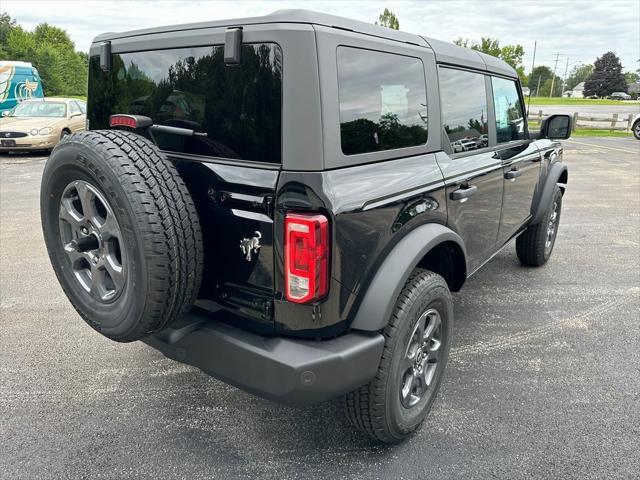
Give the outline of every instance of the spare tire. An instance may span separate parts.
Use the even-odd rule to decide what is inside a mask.
[[[106,130],[83,132],[65,137],[56,147],[45,165],[41,188],[41,217],[44,237],[51,263],[64,292],[83,319],[93,328],[110,339],[122,342],[135,341],[161,330],[191,307],[198,293],[202,276],[203,250],[201,229],[195,206],[190,194],[174,165],[161,154],[155,145],[143,137],[132,132]]]

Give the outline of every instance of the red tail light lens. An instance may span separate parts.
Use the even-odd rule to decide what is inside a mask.
[[[322,214],[298,214],[288,213],[285,218],[285,239],[284,243],[285,255],[285,295],[287,300],[297,303],[305,303],[321,299],[328,293],[329,283],[329,254],[330,252],[328,219]]]
[[[138,128],[138,124],[137,119],[133,116],[121,114],[111,115],[109,118],[109,123],[110,127],[121,126],[128,127],[134,129]]]

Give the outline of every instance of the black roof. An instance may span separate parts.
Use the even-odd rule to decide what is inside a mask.
[[[94,39],[94,43],[104,41],[156,33],[191,30],[218,27],[273,23],[293,23],[312,24],[332,27],[387,39],[403,43],[407,43],[432,49],[438,62],[459,65],[492,72],[511,77],[517,77],[515,70],[505,62],[497,58],[449,43],[423,36],[395,30],[363,22],[323,13],[300,9],[278,10],[266,16],[201,22],[178,25],[158,27],[124,32],[112,32],[99,35]]]

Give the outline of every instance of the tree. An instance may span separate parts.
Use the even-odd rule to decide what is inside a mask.
[[[524,72],[524,66],[522,62],[524,54],[524,48],[520,45],[507,45],[500,48],[499,40],[488,37],[481,37],[481,43],[471,42],[467,39],[458,38],[454,43],[459,46],[472,49],[501,59],[514,68],[517,72],[523,84],[526,83],[526,76]]]
[[[393,29],[399,30],[399,23],[398,19],[395,14],[386,8],[385,8],[383,13],[379,17],[378,21],[374,24]]]
[[[625,72],[624,75],[625,81],[627,85],[635,83],[640,83],[640,69],[639,69],[635,72]]]
[[[590,64],[584,65],[576,65],[572,70],[570,74],[567,78],[565,84],[565,90],[571,90],[577,85],[582,82],[586,81],[589,76],[593,73],[594,66]]]
[[[627,86],[624,75],[622,72],[622,65],[617,55],[613,52],[607,52],[597,59],[594,63],[594,71],[585,82],[584,95],[588,97],[593,96],[604,97],[609,95],[614,92],[627,92]]]
[[[9,54],[5,49],[5,45],[7,45],[7,38],[11,30],[17,26],[16,21],[12,19],[6,12],[0,13],[0,58],[4,58]]]
[[[528,86],[533,96],[549,96],[553,82],[554,87],[553,96],[561,96],[562,82],[560,77],[556,75],[553,81],[554,75],[551,69],[546,66],[539,66],[534,68],[528,78]]]

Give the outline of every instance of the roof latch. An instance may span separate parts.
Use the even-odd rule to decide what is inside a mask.
[[[232,27],[227,29],[225,34],[224,53],[224,60],[225,64],[239,64],[241,56],[242,32],[242,27]]]
[[[101,70],[106,72],[111,70],[111,42],[107,41],[100,46],[100,64]]]

